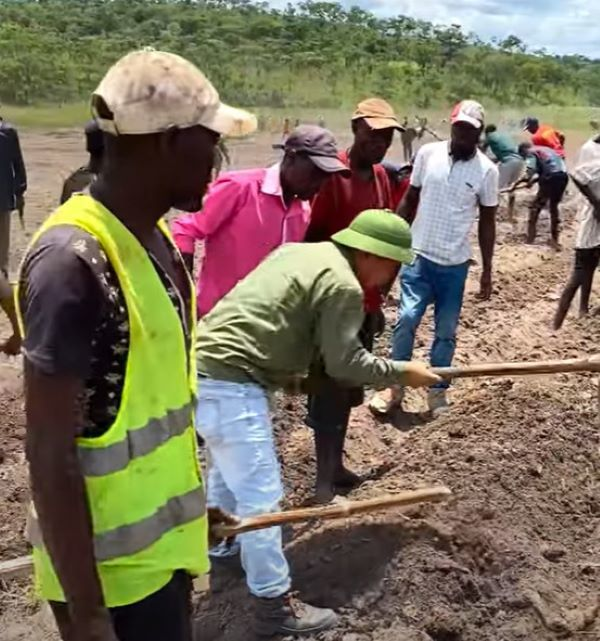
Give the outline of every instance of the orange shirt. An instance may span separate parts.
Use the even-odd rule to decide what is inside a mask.
[[[565,158],[565,152],[562,141],[562,134],[551,126],[549,125],[541,124],[535,134],[532,134],[531,142],[535,145],[549,147],[554,150],[557,154],[563,158]]]

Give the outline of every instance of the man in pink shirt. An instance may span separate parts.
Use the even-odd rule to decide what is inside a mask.
[[[205,199],[202,210],[194,214],[180,215],[172,224],[173,235],[187,265],[192,271],[195,241],[204,240],[204,254],[198,280],[198,307],[199,317],[203,316],[242,279],[249,273],[272,251],[284,242],[302,242],[309,222],[310,207],[307,201],[311,200],[331,174],[340,172],[349,173],[348,167],[339,160],[335,140],[330,132],[320,127],[304,125],[294,130],[283,145],[284,157],[280,164],[267,168],[244,170],[225,173],[214,182]]]

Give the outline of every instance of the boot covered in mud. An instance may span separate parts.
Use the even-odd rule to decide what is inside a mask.
[[[305,603],[298,599],[291,591],[279,597],[273,598],[263,598],[253,597],[255,604],[255,632],[262,637],[268,637],[277,635],[286,636],[292,635],[296,636],[316,634],[336,626],[338,618],[333,610],[325,608],[319,608]]]
[[[450,407],[447,398],[446,389],[442,388],[431,388],[428,392],[428,408],[434,418],[450,411]]]
[[[401,409],[405,394],[405,388],[402,386],[396,385],[386,389],[375,393],[368,404],[370,411],[377,416],[384,416],[397,409]]]

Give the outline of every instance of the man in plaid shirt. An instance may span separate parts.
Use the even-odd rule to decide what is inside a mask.
[[[428,306],[433,303],[435,312],[435,332],[430,357],[432,367],[451,366],[456,344],[456,333],[461,310],[466,279],[471,259],[470,232],[479,213],[478,233],[482,259],[482,268],[479,298],[488,299],[492,292],[492,260],[495,241],[495,217],[498,201],[498,171],[494,163],[477,148],[484,122],[484,107],[472,100],[464,100],[456,105],[451,114],[451,140],[426,144],[419,150],[412,173],[410,186],[397,211],[412,225],[413,246],[416,256],[414,263],[403,267],[401,275],[401,294],[397,323],[394,329],[392,355],[393,360],[411,360],[415,333]],[[376,413],[385,413],[401,404],[405,392],[401,386],[376,394],[369,407]],[[436,415],[448,409],[446,396],[447,382],[440,382],[429,389],[428,408]]]

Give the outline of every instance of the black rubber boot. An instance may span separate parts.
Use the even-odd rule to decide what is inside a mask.
[[[335,496],[334,478],[336,471],[337,434],[335,432],[315,430],[314,435],[315,440],[316,462],[315,502],[319,503],[329,503]]]
[[[292,635],[297,636],[315,634],[333,627],[337,624],[338,618],[333,610],[325,608],[318,608],[305,603],[294,597],[290,592],[279,597],[270,599],[254,597],[255,605],[255,632],[262,637],[268,637],[277,635],[286,636]]]
[[[346,489],[351,489],[359,485],[362,481],[361,477],[348,468],[344,464],[344,449],[347,430],[347,425],[337,432],[336,431],[332,455],[333,459],[333,465],[334,473],[333,482],[335,487]]]

